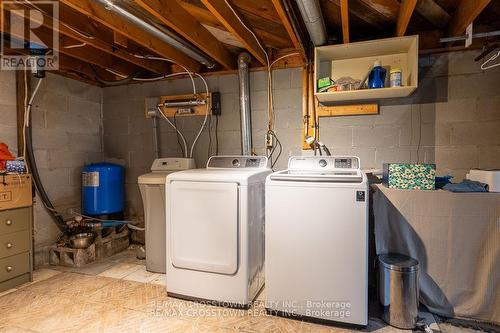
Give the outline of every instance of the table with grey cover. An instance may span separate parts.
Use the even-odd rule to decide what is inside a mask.
[[[434,191],[390,189],[380,184],[372,185],[376,254],[389,253],[399,253],[408,255],[418,260],[420,264],[420,301],[433,312],[445,316],[472,319],[500,324],[500,292],[498,288],[500,280],[500,193],[454,193],[441,190]]]

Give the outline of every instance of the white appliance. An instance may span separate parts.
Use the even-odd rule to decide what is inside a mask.
[[[151,168],[151,172],[138,177],[138,182],[144,207],[145,225],[146,268],[150,272],[166,273],[166,243],[165,234],[166,230],[165,207],[165,185],[167,176],[173,172],[195,168],[195,161],[191,158],[160,158],[153,161]]]
[[[466,176],[467,179],[480,182],[488,185],[488,192],[500,192],[500,170],[484,170],[472,169]]]
[[[167,176],[167,238],[169,246],[167,256],[167,293],[171,296],[195,300],[210,300],[225,306],[248,307],[264,284],[264,199],[265,177],[271,173],[267,157],[251,156],[214,156],[209,159],[206,169],[201,169],[178,172]]]
[[[368,184],[366,175],[360,170],[360,162],[358,157],[342,156],[301,156],[289,158],[288,170],[271,174],[266,181],[266,309],[271,313],[282,315],[292,314],[319,321],[331,321],[363,326],[367,326],[368,314]]]

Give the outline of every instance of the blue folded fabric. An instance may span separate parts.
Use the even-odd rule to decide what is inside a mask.
[[[443,190],[445,190],[453,192],[488,192],[488,185],[477,181],[474,181],[465,179],[460,183],[452,183],[446,184],[443,188]]]

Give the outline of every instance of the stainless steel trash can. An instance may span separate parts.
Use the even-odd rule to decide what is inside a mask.
[[[418,314],[419,294],[419,286],[418,281],[419,269],[419,265],[417,260],[407,256],[399,254],[383,254],[378,256],[379,286],[379,299],[383,309],[383,320],[390,325],[403,329],[412,329],[416,326]]]

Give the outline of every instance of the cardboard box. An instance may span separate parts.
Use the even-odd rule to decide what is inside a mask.
[[[434,190],[435,188],[435,177],[436,169],[435,164],[420,164],[398,163],[384,163],[383,170],[383,183],[390,188],[403,189]]]
[[[32,178],[30,174],[13,174],[11,175],[0,175],[0,210],[13,209],[23,207],[27,207],[32,205]]]

